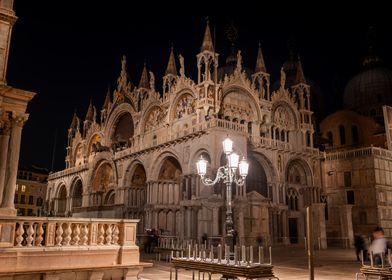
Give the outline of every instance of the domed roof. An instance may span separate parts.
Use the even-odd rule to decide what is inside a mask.
[[[370,64],[366,58],[364,62],[365,68],[358,74],[349,81],[344,91],[343,101],[345,109],[356,111],[365,115],[375,116],[382,115],[381,108],[382,105],[392,105],[392,71],[381,64],[379,60],[377,61],[372,60]]]

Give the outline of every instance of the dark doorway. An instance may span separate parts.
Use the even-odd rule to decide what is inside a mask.
[[[298,243],[298,237],[297,222],[297,218],[289,218],[289,234],[290,242],[291,244],[295,244]]]

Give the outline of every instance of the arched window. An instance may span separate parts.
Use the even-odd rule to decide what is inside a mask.
[[[339,128],[340,139],[340,143],[341,145],[345,145],[346,143],[345,127],[342,125],[340,125]]]
[[[286,198],[286,203],[288,206],[289,210],[296,211],[298,211],[299,207],[299,195],[297,191],[293,188],[289,188],[287,191]]]
[[[311,145],[311,136],[310,132],[306,132],[306,146],[310,147]]]

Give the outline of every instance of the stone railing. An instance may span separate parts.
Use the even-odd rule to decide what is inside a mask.
[[[252,136],[251,138],[250,136],[251,141],[257,146],[259,145],[259,146],[267,148],[282,150],[292,151],[293,149],[293,147],[290,143],[278,140],[262,137],[256,137]]]
[[[139,248],[135,245],[137,220],[94,219],[76,218],[50,218],[28,217],[0,217],[0,264],[0,273],[21,273],[27,271],[45,271],[49,269],[64,269],[108,267],[139,265]]]
[[[363,148],[355,149],[350,150],[333,152],[328,152],[326,156],[326,160],[341,160],[355,158],[360,157],[364,157],[373,155],[383,157],[392,157],[392,151],[387,150],[382,148],[374,147],[367,147]]]

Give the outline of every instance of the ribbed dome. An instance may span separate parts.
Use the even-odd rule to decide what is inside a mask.
[[[382,115],[381,105],[392,105],[392,72],[391,70],[380,65],[366,65],[369,66],[360,73],[350,80],[345,89],[343,99],[345,109],[353,110],[365,115],[375,116]]]

